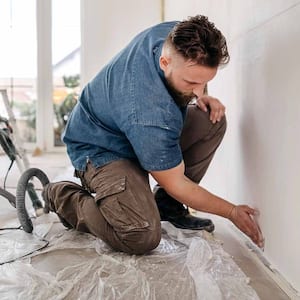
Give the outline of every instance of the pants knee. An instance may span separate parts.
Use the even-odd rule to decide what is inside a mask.
[[[212,138],[216,138],[220,139],[220,141],[222,140],[225,134],[227,126],[227,122],[225,114],[220,121],[213,124],[212,124],[210,120],[208,121],[211,123],[211,127],[207,136],[207,137]]]
[[[225,114],[220,121],[220,122],[217,123],[218,127],[219,125],[219,129],[218,132],[219,130],[222,134],[223,135],[225,134],[227,127],[227,120]]]
[[[210,111],[204,112],[195,105],[189,105],[188,110],[187,117],[185,123],[182,133],[181,142],[184,149],[189,147],[189,145],[194,144],[198,140],[203,140],[212,138],[217,135],[222,138],[225,134],[227,125],[226,116],[224,115],[219,122],[213,124],[210,118]]]
[[[127,235],[125,243],[130,250],[128,252],[131,254],[137,254],[139,255],[147,253],[154,249],[159,245],[161,238],[161,228],[154,230],[148,230],[137,232],[133,232]]]

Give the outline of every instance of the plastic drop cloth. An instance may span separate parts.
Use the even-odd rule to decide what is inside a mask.
[[[19,229],[20,227],[20,223],[17,217],[17,213],[15,209],[13,210],[1,210],[0,215],[1,224],[0,227],[0,234],[4,233],[6,230],[15,229]]]
[[[10,262],[30,254],[47,246],[49,242],[47,240],[43,239],[50,230],[52,225],[57,218],[53,215],[44,215],[38,218],[38,222],[34,219],[35,226],[32,234],[27,233],[20,229],[20,224],[16,216],[10,220],[6,222],[2,223],[0,234],[0,264]]]
[[[25,232],[18,230],[18,239],[31,250],[40,248],[39,242],[49,242],[49,246],[16,261],[0,265],[0,299],[54,299],[103,299],[107,300],[128,299],[133,300],[190,299],[230,299],[247,300],[258,299],[256,293],[248,284],[248,279],[231,258],[223,249],[219,241],[215,240],[212,235],[204,232],[197,232],[177,229],[167,222],[162,222],[162,239],[160,245],[149,254],[141,256],[131,255],[111,250],[105,243],[89,234],[84,234],[71,230],[66,230],[59,224],[50,223],[44,220],[45,227],[34,226],[41,229],[36,230],[31,240]],[[24,250],[24,255],[31,253]]]

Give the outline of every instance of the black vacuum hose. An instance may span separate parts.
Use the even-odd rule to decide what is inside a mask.
[[[33,230],[33,225],[31,220],[26,209],[25,202],[25,195],[30,179],[35,176],[39,179],[43,186],[44,186],[49,183],[49,180],[46,174],[41,170],[37,168],[29,168],[22,174],[18,182],[17,188],[16,191],[16,205],[18,218],[20,222],[21,225],[26,232],[31,233]]]
[[[11,193],[2,188],[0,188],[0,195],[7,199],[12,206],[16,208],[16,200],[15,196],[11,194]]]

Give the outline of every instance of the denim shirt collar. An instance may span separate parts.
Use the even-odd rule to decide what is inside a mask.
[[[163,70],[160,68],[159,61],[162,51],[163,43],[159,44],[161,45],[155,47],[153,50],[155,65],[159,75],[163,82],[165,82],[165,76]]]

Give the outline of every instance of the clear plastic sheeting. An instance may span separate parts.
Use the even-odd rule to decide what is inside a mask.
[[[0,264],[1,264],[13,261],[17,259],[25,256],[43,248],[47,246],[48,242],[40,239],[32,235],[19,230],[11,231],[1,235],[0,238]]]
[[[216,240],[211,235],[204,232],[197,232],[177,229],[167,222],[163,222],[162,240],[158,248],[146,255],[138,256],[113,251],[105,243],[89,234],[84,234],[71,230],[66,230],[59,224],[51,223],[44,219],[44,224],[35,224],[35,230],[33,236],[17,229],[18,236],[11,235],[11,239],[23,244],[23,253],[18,243],[18,254],[14,257],[20,257],[40,248],[43,242],[49,241],[49,245],[45,248],[30,255],[30,259],[24,258],[0,266],[0,299],[103,299],[107,300],[124,299],[136,300],[145,299],[153,300],[158,299],[244,299],[259,299],[255,292],[248,284],[248,279]]]
[[[256,293],[248,284],[248,279],[231,258],[223,249],[220,243],[214,239],[212,235],[205,232],[199,232],[175,229],[169,222],[162,222],[162,239],[160,245],[153,251],[146,255],[137,256],[114,251],[108,247],[105,243],[91,235],[63,229],[59,224],[54,224],[45,238],[49,241],[49,245],[45,248],[30,255],[30,259],[21,259],[0,266],[0,299],[103,299],[107,300],[128,299],[133,300],[192,299],[233,299],[246,300],[259,299]],[[60,226],[57,230],[56,226]]]
[[[56,218],[54,219],[47,215],[43,215],[42,217],[37,219],[39,221],[33,220],[35,224],[34,230],[32,234],[27,233],[20,229],[18,229],[20,226],[18,219],[13,219],[9,222],[4,224],[4,228],[15,228],[13,229],[6,229],[1,231],[0,238],[0,264],[10,262],[33,253],[36,251],[46,247],[48,245],[48,241],[43,238],[50,230],[53,223]]]
[[[19,229],[20,227],[20,223],[17,217],[17,213],[15,209],[13,210],[6,211],[8,210],[2,211],[0,213],[0,217],[1,223],[0,230],[0,234],[4,233],[6,230],[15,229]]]

